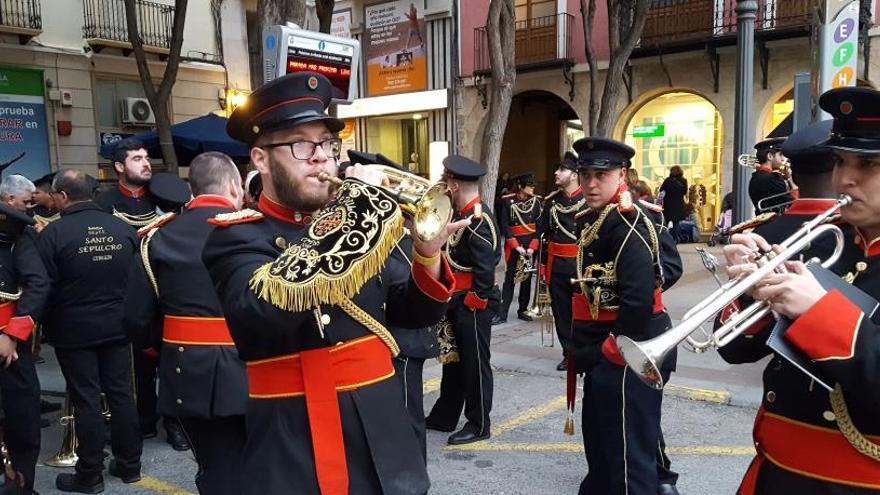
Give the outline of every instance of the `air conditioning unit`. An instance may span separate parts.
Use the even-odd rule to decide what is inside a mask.
[[[122,100],[122,122],[127,125],[134,126],[150,126],[155,125],[155,116],[147,98],[139,98],[127,97]]]

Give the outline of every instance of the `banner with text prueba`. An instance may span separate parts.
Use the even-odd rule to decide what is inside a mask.
[[[0,165],[22,156],[3,172],[3,177],[12,174],[20,174],[32,180],[42,176],[50,171],[50,158],[44,95],[43,73],[39,70],[5,67],[0,67]]]
[[[427,66],[425,21],[421,9],[410,0],[400,0],[365,7],[366,29],[365,57],[367,62],[367,96],[375,96],[427,90]]]

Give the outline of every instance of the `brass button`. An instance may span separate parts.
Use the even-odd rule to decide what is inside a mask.
[[[321,319],[322,324],[325,325],[329,325],[331,321],[331,319],[329,315],[327,314],[322,314]]]
[[[278,248],[281,249],[286,249],[287,245],[287,244],[286,240],[282,237],[281,238],[280,236],[275,239],[275,243]]]
[[[179,346],[178,349],[179,352],[184,352],[184,350],[185,350],[183,346]]]
[[[384,312],[386,309],[386,303],[382,303],[381,308]]]
[[[183,400],[178,398],[177,400],[176,398],[176,403],[179,405],[181,405],[183,401],[181,401]]]
[[[836,415],[831,411],[824,411],[822,415],[825,420],[830,422],[834,422],[836,419]]]
[[[769,404],[774,402],[776,398],[776,393],[772,390],[767,392],[766,396],[766,400]]]
[[[177,374],[181,374],[182,372],[181,368],[177,367],[175,370]]]

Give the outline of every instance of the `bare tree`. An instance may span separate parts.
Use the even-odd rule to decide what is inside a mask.
[[[487,121],[483,131],[480,161],[487,167],[488,171],[481,184],[482,195],[490,200],[494,197],[499,168],[500,155],[512,100],[516,74],[515,55],[515,21],[514,0],[491,0],[486,28],[488,35],[488,47],[491,69],[491,98],[489,102]]]
[[[589,114],[589,134],[593,136],[609,136],[616,112],[617,103],[624,86],[622,83],[625,69],[633,50],[638,42],[644,27],[649,7],[649,0],[606,0],[608,25],[609,63],[606,73],[601,95],[599,95],[600,76],[592,38],[596,11],[596,0],[580,0],[580,8],[583,20],[583,27],[585,43],[585,52],[589,67],[590,85]]]
[[[305,0],[258,0],[257,5],[257,10],[260,21],[260,33],[267,26],[269,26],[291,22],[301,26],[305,25],[307,10]]]
[[[164,73],[158,87],[154,86],[152,77],[144,49],[144,45],[138,24],[137,6],[135,0],[124,0],[126,20],[128,35],[136,61],[140,78],[147,98],[154,113],[161,151],[168,171],[176,173],[178,164],[171,133],[171,121],[168,109],[168,101],[177,76],[183,39],[184,25],[188,0],[175,0],[174,11],[169,52]]]
[[[320,27],[320,32],[325,33],[330,33],[333,14],[335,4],[335,0],[316,0],[316,9]]]

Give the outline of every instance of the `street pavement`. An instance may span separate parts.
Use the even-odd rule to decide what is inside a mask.
[[[586,471],[581,434],[580,399],[577,406],[575,436],[565,436],[564,373],[554,370],[561,356],[560,347],[542,347],[538,323],[518,321],[514,303],[508,323],[493,328],[492,363],[495,373],[492,439],[456,448],[445,445],[447,434],[428,431],[428,460],[433,494],[453,495],[574,494]],[[679,368],[666,388],[663,411],[663,428],[673,467],[681,476],[677,485],[683,494],[717,494],[734,493],[754,451],[750,435],[753,418],[761,397],[761,373],[764,363],[733,367],[726,364],[712,351],[697,355],[679,350]],[[127,486],[105,473],[106,493],[133,494],[179,494],[196,493],[193,479],[196,468],[191,452],[177,453],[165,443],[163,432],[159,437],[145,441],[143,461],[144,481]],[[693,244],[679,246],[685,265],[685,276],[664,295],[664,301],[674,320],[717,287],[713,278],[703,269]],[[50,348],[42,353],[48,362],[38,366],[45,399],[61,401],[64,384]],[[438,396],[441,366],[432,360],[425,368],[425,405],[428,410]],[[57,424],[58,413],[50,416],[53,425],[43,430],[43,460],[58,452],[63,429]],[[42,494],[55,493],[54,478],[62,470],[38,465],[36,489]],[[717,255],[721,248],[710,248]]]

